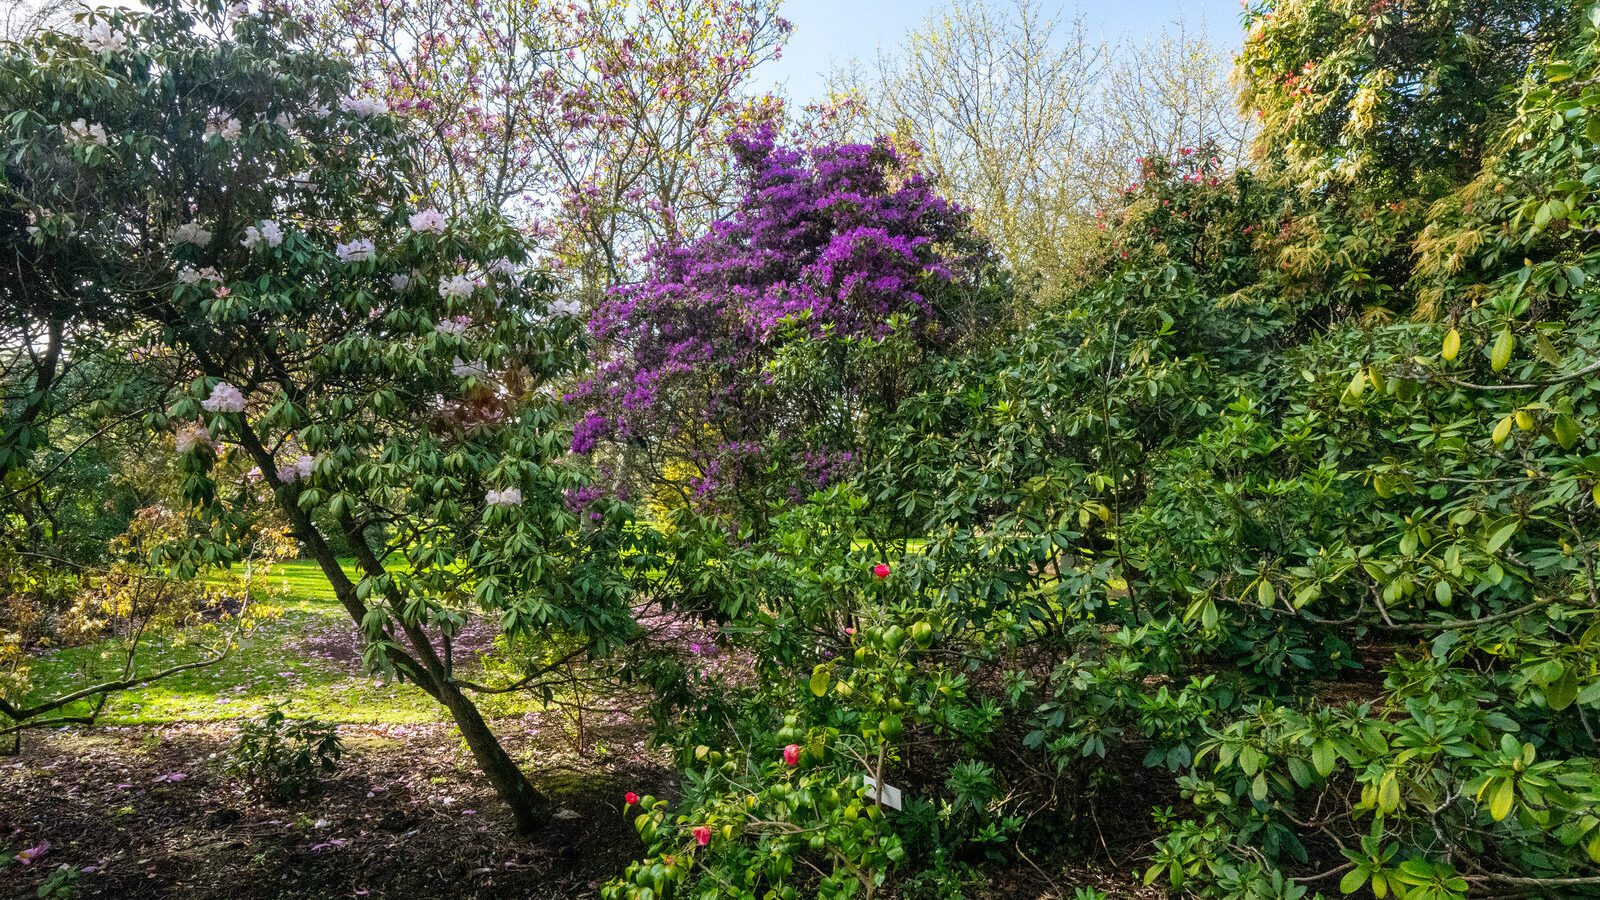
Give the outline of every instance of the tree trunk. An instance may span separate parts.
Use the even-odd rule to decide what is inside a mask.
[[[535,833],[549,823],[552,803],[534,787],[503,747],[474,704],[452,679],[421,626],[401,626],[414,655],[401,652],[392,655],[396,668],[449,711],[475,759],[499,797],[509,806],[517,833],[524,835]],[[328,541],[297,502],[297,492],[282,485],[276,477],[273,459],[250,428],[241,426],[241,442],[256,461],[263,477],[274,487],[280,509],[289,518],[293,530],[325,574],[337,597],[357,625],[362,627],[367,608],[357,595],[355,584],[343,570]],[[381,562],[356,532],[347,535],[361,565],[370,576],[383,574]]]
[[[516,831],[523,835],[534,834],[550,822],[552,804],[548,798],[534,787],[488,727],[474,703],[451,681],[442,681],[438,698],[449,710],[479,766],[500,798],[510,806]]]

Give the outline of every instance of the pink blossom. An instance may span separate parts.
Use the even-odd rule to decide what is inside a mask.
[[[48,840],[44,840],[33,846],[18,852],[15,858],[20,865],[30,865],[49,853],[53,845]]]
[[[702,825],[693,829],[693,836],[699,846],[706,846],[709,844],[711,836],[711,830],[708,826]]]
[[[782,757],[785,764],[791,767],[797,766],[799,764],[801,749],[799,745],[793,744],[789,744],[782,750]]]

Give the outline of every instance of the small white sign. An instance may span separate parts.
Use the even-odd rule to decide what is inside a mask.
[[[882,795],[880,800],[879,796],[878,783],[870,776],[864,776],[865,789],[865,796],[870,799],[878,800],[883,806],[897,810],[902,810],[902,793],[900,789],[886,784],[882,786]]]

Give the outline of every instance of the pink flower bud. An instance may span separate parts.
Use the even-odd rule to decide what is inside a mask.
[[[877,578],[882,579],[888,577],[891,571],[890,566],[880,563],[873,567],[873,573]]]
[[[699,846],[706,846],[710,843],[711,831],[709,827],[702,825],[693,829],[693,835]]]
[[[626,805],[631,807],[639,802],[640,798],[638,794],[631,791],[625,793],[624,799]]]
[[[789,744],[783,750],[783,760],[786,765],[793,767],[798,765],[800,757],[801,748],[795,744]]]

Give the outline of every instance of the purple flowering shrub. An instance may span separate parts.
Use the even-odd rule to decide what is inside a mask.
[[[680,504],[725,514],[769,499],[799,496],[847,476],[856,458],[855,430],[864,410],[892,402],[904,368],[926,353],[958,343],[978,317],[988,253],[971,231],[966,213],[943,198],[886,141],[796,149],[777,146],[769,128],[730,139],[745,187],[737,208],[697,240],[651,252],[646,280],[614,289],[595,311],[590,325],[598,347],[594,373],[570,395],[586,412],[574,429],[573,450],[586,454],[613,442],[631,464],[651,466],[648,476]]]

